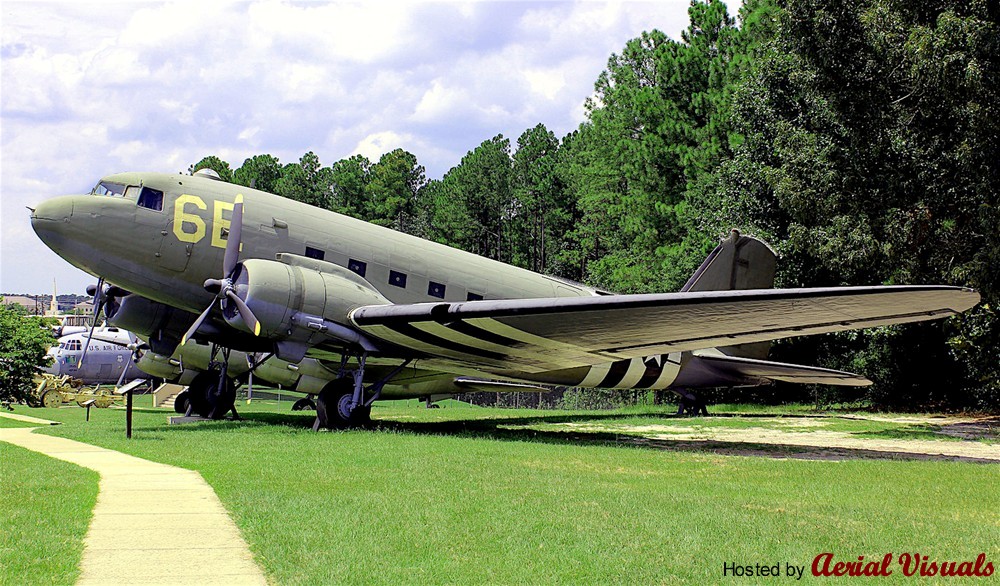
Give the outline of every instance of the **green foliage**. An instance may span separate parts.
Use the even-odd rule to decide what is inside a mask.
[[[0,400],[14,402],[27,401],[33,389],[32,378],[47,361],[46,353],[55,341],[50,329],[43,324],[40,318],[26,315],[20,306],[0,303]]]
[[[595,85],[595,97],[587,101],[588,119],[573,138],[573,156],[564,162],[567,187],[574,192],[582,216],[576,233],[587,279],[600,286],[622,292],[646,292],[674,290],[681,286],[719,237],[730,229],[712,216],[719,203],[714,193],[716,168],[742,140],[730,130],[730,100],[747,67],[741,53],[753,45],[763,26],[738,29],[722,1],[693,2],[689,11],[691,25],[677,42],[654,30],[628,42],[620,55],[613,55]],[[755,8],[766,5],[753,2],[743,11],[762,21]]]
[[[512,232],[511,221],[514,215],[513,174],[509,140],[499,134],[468,153],[457,166],[448,171],[440,182],[432,182],[423,196],[428,216],[428,235],[431,239],[467,250],[486,257],[507,262],[512,261],[515,236]]]
[[[369,213],[366,219],[376,224],[391,227],[402,232],[413,233],[417,225],[415,218],[415,205],[418,192],[426,182],[424,167],[418,164],[416,156],[402,149],[396,149],[383,155],[377,163],[371,166],[367,176],[367,183],[364,188],[368,199]],[[355,167],[355,175],[367,160],[357,160]]]
[[[517,139],[517,149],[512,158],[513,170],[513,193],[511,229],[517,236],[514,240],[513,263],[538,272],[554,272],[556,265],[553,255],[560,247],[559,235],[570,228],[567,211],[568,203],[563,196],[565,191],[556,172],[558,158],[559,140],[542,123],[527,130]]]
[[[279,195],[314,206],[330,210],[333,191],[332,185],[333,181],[330,169],[322,167],[318,156],[311,151],[303,155],[299,162],[288,164],[283,167],[281,177],[275,181],[275,192]]]
[[[776,36],[755,54],[753,72],[734,97],[736,126],[745,138],[733,159],[721,165],[718,193],[728,219],[768,238],[781,254],[778,283],[788,286],[945,283],[977,287],[988,304],[996,305],[1000,257],[998,238],[1000,175],[997,170],[999,98],[996,73],[1000,71],[996,15],[978,3],[944,2],[918,9],[883,1],[814,0],[789,4],[779,17]],[[982,381],[996,376],[996,339],[991,327],[972,326],[982,323],[983,310],[951,322],[850,334],[840,352],[856,353],[853,364],[876,381],[869,398],[890,406],[983,406]]]
[[[333,194],[333,211],[357,218],[369,218],[369,202],[368,187],[370,180],[369,174],[372,166],[371,162],[362,155],[355,155],[349,158],[338,161],[331,167]]]
[[[276,192],[278,180],[282,177],[282,167],[277,157],[263,154],[246,159],[240,168],[236,169],[233,173],[233,182],[267,192],[272,193]]]
[[[188,172],[192,174],[202,169],[207,168],[213,170],[219,174],[221,180],[228,182],[233,182],[233,173],[228,162],[221,160],[218,156],[211,155],[205,157],[195,164],[189,167]]]

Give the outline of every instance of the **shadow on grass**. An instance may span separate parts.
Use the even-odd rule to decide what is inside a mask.
[[[994,460],[976,458],[847,448],[765,444],[716,440],[662,439],[610,432],[551,431],[516,427],[543,424],[603,421],[634,418],[637,414],[619,413],[602,414],[569,414],[505,417],[447,421],[405,422],[389,420],[376,420],[366,429],[375,433],[383,432],[435,436],[464,437],[516,442],[531,442],[562,445],[593,445],[666,451],[790,459],[819,460],[853,460],[857,459],[958,461],[997,464]],[[237,428],[252,424],[278,425],[301,429],[303,433],[312,433],[311,428],[315,416],[312,412],[302,413],[250,413],[241,421],[213,422],[213,429]],[[663,419],[690,419],[682,416],[663,415]],[[926,439],[923,435],[899,437]]]

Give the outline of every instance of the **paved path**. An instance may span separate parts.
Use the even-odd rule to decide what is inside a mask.
[[[4,441],[97,471],[100,475],[99,492],[88,531],[81,563],[80,585],[139,584],[267,584],[265,577],[253,561],[248,547],[212,489],[197,472],[157,463],[71,440],[32,433],[34,428],[0,428],[0,441]]]
[[[25,415],[3,411],[0,411],[0,416],[10,419],[28,423],[31,423],[39,425],[58,425],[58,422],[47,420]]]

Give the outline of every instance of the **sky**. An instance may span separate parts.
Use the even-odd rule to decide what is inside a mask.
[[[688,23],[687,0],[647,2],[354,2],[350,3],[255,1],[231,2],[22,2],[3,0],[0,13],[0,293],[50,293],[54,277],[60,293],[80,293],[97,279],[71,266],[45,247],[31,229],[27,207],[55,195],[87,193],[103,175],[125,171],[183,172],[206,155],[217,155],[237,169],[250,156],[267,153],[288,164],[313,150],[325,166],[359,152],[373,161],[397,147],[413,152],[431,180],[439,178],[469,151],[499,133],[515,143],[521,132],[542,122],[560,138],[585,120],[584,102],[610,55],[646,30],[659,29],[677,40]]]

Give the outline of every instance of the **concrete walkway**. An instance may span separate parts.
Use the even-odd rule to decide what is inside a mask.
[[[0,441],[4,441],[97,471],[100,475],[99,492],[88,531],[81,563],[79,585],[139,584],[268,584],[262,572],[253,561],[248,547],[212,489],[197,472],[157,463],[71,440],[32,433],[34,428],[0,428]]]
[[[2,417],[27,423],[32,423],[38,425],[58,425],[58,422],[47,420],[25,415],[3,411],[0,411],[0,417]]]

